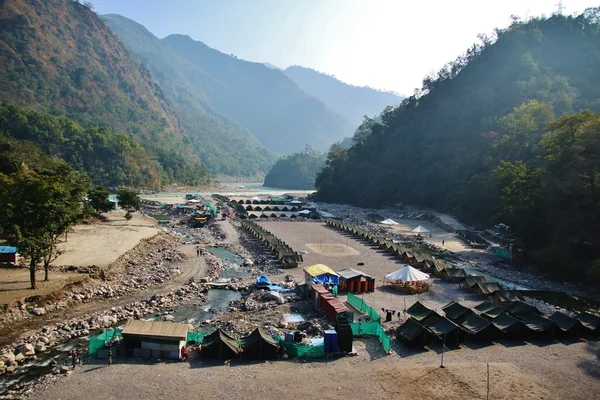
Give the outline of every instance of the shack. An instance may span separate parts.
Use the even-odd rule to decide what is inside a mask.
[[[304,269],[305,275],[305,282],[309,288],[312,283],[322,284],[326,286],[328,285],[339,285],[339,280],[340,276],[333,270],[327,266],[322,264],[315,264]]]
[[[340,276],[340,283],[339,288],[341,292],[362,293],[374,292],[375,286],[375,278],[361,271],[350,268],[346,268],[337,272]]]
[[[128,352],[133,350],[133,356],[137,357],[169,359],[179,359],[181,347],[185,345],[190,324],[177,324],[169,322],[157,322],[129,319],[121,333],[123,339],[123,343]]]
[[[15,264],[17,259],[17,254],[18,250],[16,247],[10,246],[0,246],[0,263],[10,263]]]

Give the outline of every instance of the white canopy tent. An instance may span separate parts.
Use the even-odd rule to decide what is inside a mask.
[[[398,225],[400,224],[395,221],[391,219],[387,219],[385,220],[380,222],[381,224],[390,225],[390,226],[393,225]]]
[[[253,197],[249,199],[252,201],[259,201],[262,199],[256,196]]]
[[[400,282],[409,282],[426,281],[430,279],[429,275],[418,270],[409,265],[405,265],[404,267],[385,276],[385,280],[391,283]]]
[[[414,233],[430,233],[430,230],[429,230],[421,225],[420,225],[411,231]]]

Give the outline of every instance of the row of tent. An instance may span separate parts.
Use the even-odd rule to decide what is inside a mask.
[[[513,302],[506,306],[486,301],[471,309],[453,301],[442,307],[445,315],[441,315],[417,301],[406,312],[411,316],[397,330],[397,340],[403,343],[410,344],[425,345],[433,339],[444,340],[447,345],[459,345],[467,337],[476,341],[491,341],[502,338],[514,340],[523,340],[532,338],[582,336],[597,336],[600,332],[600,317],[587,313],[581,313],[576,318],[557,311],[548,318],[535,307],[520,301]]]
[[[259,328],[257,328],[247,336],[243,337],[239,340],[235,339],[222,330],[218,330],[203,338],[201,354],[203,358],[225,360],[240,358],[247,360],[260,360],[273,359],[277,358],[280,347],[279,342]]]
[[[300,211],[299,207],[294,206],[278,205],[249,205],[241,207],[246,211],[264,211],[262,212],[272,211],[293,212]]]
[[[261,226],[252,221],[243,220],[240,224],[264,245],[269,251],[275,255],[284,268],[298,267],[303,261],[302,255],[294,251],[291,247]]]
[[[486,282],[485,277],[468,275],[464,269],[455,267],[445,261],[434,258],[428,254],[422,253],[412,248],[377,235],[360,228],[356,226],[338,221],[328,220],[327,224],[332,227],[349,233],[356,237],[368,241],[400,259],[407,264],[431,274],[446,281],[460,283],[464,288],[482,296],[490,297],[500,302],[523,300],[521,296],[515,291],[504,290],[501,285],[495,282]]]
[[[405,263],[415,268],[421,269],[427,272],[441,271],[453,268],[451,265],[441,260],[433,258],[431,255],[424,253],[412,248],[377,235],[370,232],[355,225],[333,220],[326,220],[327,225],[336,229],[341,230],[350,234],[357,238],[365,240],[394,256],[401,259]]]

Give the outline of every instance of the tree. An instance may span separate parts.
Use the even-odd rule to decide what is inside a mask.
[[[25,166],[18,172],[10,175],[0,174],[0,225],[4,239],[10,244],[18,248],[20,253],[29,260],[30,278],[31,288],[36,290],[36,272],[38,264],[43,261],[46,273],[44,278],[48,280],[48,269],[50,264],[58,255],[57,250],[58,238],[68,230],[78,220],[82,201],[89,183],[88,178],[74,170],[70,166],[58,161],[52,169],[38,172],[30,170]]]
[[[141,200],[139,196],[133,191],[128,189],[123,189],[118,192],[117,197],[119,205],[127,211],[129,212],[134,211],[138,211],[141,207]]]
[[[101,186],[98,186],[88,192],[88,202],[91,207],[98,213],[107,212],[112,209],[112,204],[109,199],[109,193],[107,189]]]

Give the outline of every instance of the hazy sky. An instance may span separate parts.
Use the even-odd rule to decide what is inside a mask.
[[[247,60],[270,63],[283,68],[292,65],[301,65],[334,75],[339,79],[352,84],[396,91],[408,95],[421,85],[422,79],[456,57],[476,41],[479,33],[491,34],[495,28],[508,26],[511,15],[526,16],[550,15],[557,10],[558,0],[276,0],[91,0],[99,14],[116,13],[139,22],[159,38],[175,33],[185,34],[225,53]],[[565,14],[578,13],[597,4],[589,0],[564,0]]]

